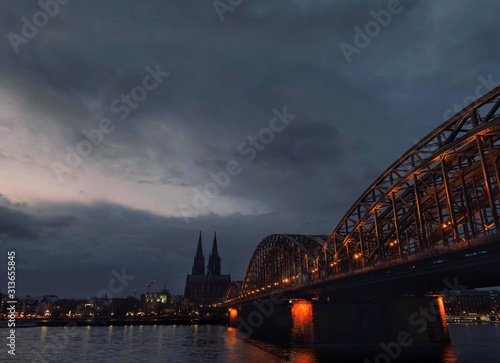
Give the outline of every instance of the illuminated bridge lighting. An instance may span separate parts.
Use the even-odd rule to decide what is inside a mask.
[[[500,235],[500,161],[500,87],[497,87],[459,112],[430,133],[405,153],[377,178],[352,206],[329,235],[274,234],[266,237],[257,246],[251,258],[243,282],[229,286],[224,302],[234,299],[238,301],[255,298],[255,291],[261,296],[277,291],[296,289],[301,286],[339,278],[373,269],[378,269],[441,254],[491,241]]]

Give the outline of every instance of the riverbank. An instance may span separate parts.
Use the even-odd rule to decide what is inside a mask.
[[[481,324],[500,323],[500,317],[494,316],[495,315],[490,316],[484,315],[470,315],[468,316],[447,316],[446,320],[448,324]]]
[[[133,326],[148,325],[226,325],[229,323],[228,319],[223,318],[199,319],[180,318],[175,319],[169,318],[141,319],[101,319],[97,320],[81,319],[20,319],[16,320],[16,328],[43,326],[54,327],[62,327],[70,325],[75,326],[125,326],[129,325]],[[9,328],[8,321],[4,320],[0,322],[0,328]]]

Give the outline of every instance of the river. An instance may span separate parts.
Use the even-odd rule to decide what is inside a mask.
[[[202,325],[198,326],[161,326],[83,327],[70,328],[56,327],[41,327],[16,329],[16,357],[8,355],[6,344],[1,344],[0,361],[15,362],[185,362],[193,363],[204,362],[251,363],[256,362],[284,363],[288,362],[301,363],[342,362],[352,361],[386,363],[400,360],[392,358],[382,357],[380,347],[353,346],[303,347],[278,346],[241,338],[235,329],[222,326]],[[451,345],[441,350],[434,347],[405,347],[398,356],[406,356],[405,361],[448,363],[475,363],[500,362],[500,324],[486,324],[482,325],[450,325]],[[2,339],[6,343],[7,329],[1,329]]]

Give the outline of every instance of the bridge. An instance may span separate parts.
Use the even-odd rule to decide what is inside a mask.
[[[453,116],[417,143],[380,175],[349,209],[330,235],[275,234],[266,237],[258,245],[251,258],[243,281],[231,284],[226,293],[223,304],[231,309],[231,326],[245,325],[253,331],[271,329],[276,337],[275,327],[285,320],[284,327],[297,326],[292,315],[286,312],[298,304],[306,304],[310,321],[317,315],[338,324],[342,317],[337,311],[347,312],[345,303],[355,307],[350,314],[371,314],[364,310],[367,306],[380,312],[390,306],[398,311],[412,312],[430,303],[439,312],[441,324],[434,324],[424,341],[444,341],[448,340],[440,291],[500,285],[500,210],[500,87],[497,87]],[[272,315],[258,324],[248,324],[249,315],[259,303],[265,303],[270,310],[269,301],[273,301]],[[334,328],[317,333],[311,322],[308,333],[300,332],[301,339],[316,341],[318,336]],[[405,315],[392,325],[415,331]],[[390,312],[384,318],[394,320]],[[276,304],[276,295],[281,299]]]

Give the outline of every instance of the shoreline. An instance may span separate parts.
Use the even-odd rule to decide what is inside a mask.
[[[56,327],[64,327],[69,325],[76,326],[121,326],[160,325],[229,325],[229,319],[170,319],[166,318],[164,319],[146,319],[142,320],[132,319],[117,319],[95,320],[94,321],[86,319],[17,319],[15,328],[37,327],[41,326]],[[0,320],[0,329],[2,328],[9,329],[8,324],[7,326],[8,320]]]

